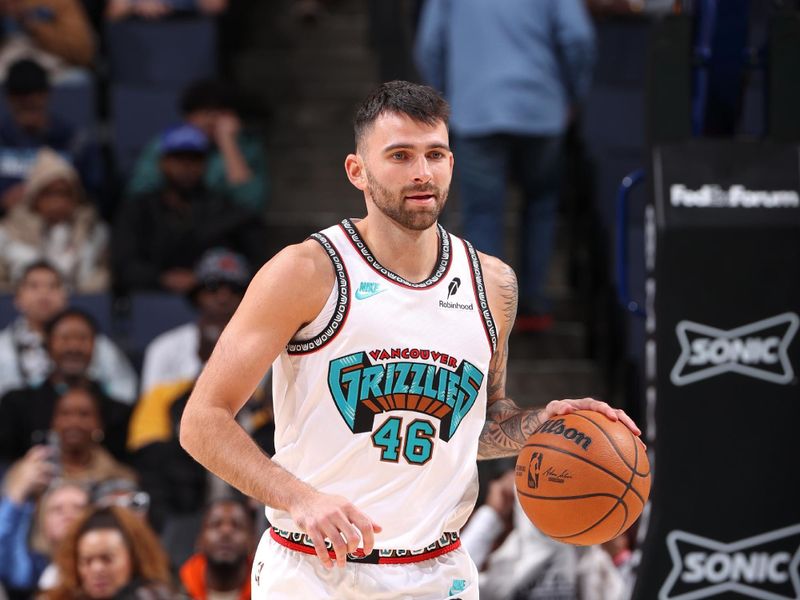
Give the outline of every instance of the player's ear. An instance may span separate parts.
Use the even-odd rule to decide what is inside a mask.
[[[344,166],[349,180],[356,188],[363,191],[367,188],[367,184],[366,175],[361,157],[356,154],[350,154],[346,157]]]

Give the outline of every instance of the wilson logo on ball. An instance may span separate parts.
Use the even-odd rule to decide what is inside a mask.
[[[650,485],[650,467],[643,443],[621,421],[613,421],[599,412],[579,410],[547,420],[527,439],[518,456],[515,471],[515,486],[521,508],[539,531],[557,541],[582,546],[600,544],[619,536],[634,523],[641,513],[649,495]]]
[[[583,432],[575,428],[566,428],[564,425],[564,419],[550,419],[541,425],[535,430],[534,434],[540,433],[557,435],[562,436],[566,439],[572,441],[577,445],[581,446],[584,450],[588,450],[591,443],[592,439]]]

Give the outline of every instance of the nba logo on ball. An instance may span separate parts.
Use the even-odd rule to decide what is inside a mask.
[[[618,536],[637,520],[648,498],[650,487],[650,467],[643,443],[621,422],[613,422],[598,412],[581,410],[546,421],[529,438],[519,454],[515,471],[515,482],[520,503],[526,515],[538,529],[555,540],[576,545],[589,545],[602,543]]]
[[[543,455],[539,452],[534,452],[531,456],[528,473],[528,484],[531,489],[537,489],[538,487],[540,470],[543,458]]]

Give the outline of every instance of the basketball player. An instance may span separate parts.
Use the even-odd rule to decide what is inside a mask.
[[[448,142],[448,105],[430,88],[404,82],[385,83],[360,106],[355,119],[356,152],[345,159],[346,176],[365,196],[367,216],[360,220],[346,220],[278,253],[254,278],[238,310],[223,333],[187,405],[181,428],[181,443],[201,464],[265,505],[272,529],[265,533],[253,563],[254,598],[477,599],[478,573],[457,537],[478,496],[476,458],[513,456],[542,420],[578,409],[594,409],[640,433],[634,423],[622,412],[594,399],[552,401],[541,410],[521,410],[505,394],[507,345],[517,306],[517,284],[513,271],[497,259],[476,252],[468,243],[446,232],[436,221],[446,202],[454,161]],[[273,367],[276,453],[271,459],[264,455],[233,418],[272,363]]]

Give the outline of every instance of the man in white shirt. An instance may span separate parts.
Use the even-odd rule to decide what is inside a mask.
[[[17,283],[14,302],[20,316],[0,332],[0,396],[12,389],[37,385],[46,379],[52,366],[44,345],[43,332],[46,323],[68,305],[69,297],[64,281],[55,267],[46,261],[38,261],[29,265],[22,273]],[[99,333],[96,338],[88,376],[100,384],[105,393],[115,400],[131,405],[136,400],[137,376],[127,357],[107,336]]]
[[[191,389],[222,330],[238,306],[250,277],[250,269],[243,257],[228,250],[217,248],[204,253],[195,270],[197,285],[189,296],[199,311],[197,320],[178,326],[159,335],[147,346],[144,356],[140,400],[132,418],[128,440],[129,451],[134,452],[150,443],[172,438],[172,429],[169,419],[169,407],[175,399]]]

